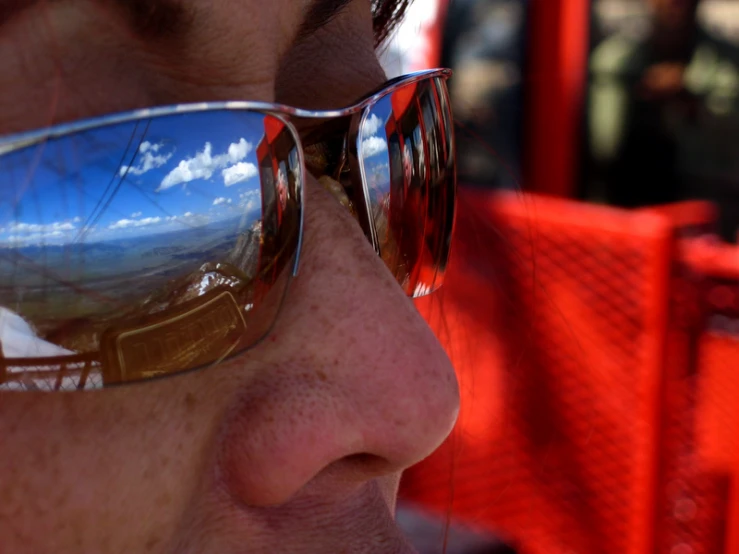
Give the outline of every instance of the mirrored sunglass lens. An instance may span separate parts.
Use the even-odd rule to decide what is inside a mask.
[[[382,258],[409,295],[420,296],[430,293],[440,286],[448,259],[453,224],[455,197],[455,160],[451,118],[445,81],[442,77],[409,84],[380,99],[366,112],[359,132],[358,143],[359,157],[368,187],[371,215],[375,222]]]
[[[221,110],[183,113],[108,125],[66,135],[3,155],[0,164],[0,390],[73,390],[148,379],[209,365],[257,343],[274,323],[293,267],[299,239],[302,177],[297,144],[292,130],[275,117],[254,112]]]

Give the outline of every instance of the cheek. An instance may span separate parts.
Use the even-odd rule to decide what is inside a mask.
[[[191,391],[182,387],[188,383],[185,378],[177,384],[165,383],[86,394],[4,394],[0,408],[0,451],[14,455],[0,457],[0,550],[11,552],[73,552],[144,551],[144,542],[155,543],[167,541],[200,480],[204,462],[203,447],[210,440],[208,400]],[[136,529],[136,533],[120,533],[125,528]],[[94,526],[89,520],[94,512]]]
[[[396,287],[394,283],[387,281],[384,268],[377,263],[376,254],[355,220],[333,197],[311,178],[306,195],[305,238],[301,266],[291,288],[291,295],[295,298],[311,298],[309,310],[296,310],[290,317],[296,318],[293,327],[303,335],[302,340],[308,345],[318,341],[321,334],[332,339],[326,345],[342,353],[348,350],[359,355],[372,348],[371,341],[362,344],[356,340],[358,336],[375,336],[369,332],[376,324],[367,303],[362,301],[369,287]],[[330,268],[330,275],[326,274],[326,268]]]

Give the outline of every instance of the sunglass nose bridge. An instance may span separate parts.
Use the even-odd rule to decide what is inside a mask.
[[[342,184],[334,178],[327,175],[323,175],[317,180],[323,187],[329,193],[356,218],[356,210],[353,203],[349,197],[346,190]]]
[[[350,171],[348,161],[348,136],[345,134],[341,142],[340,150],[336,164],[334,168],[332,178],[343,185],[346,185],[346,181],[349,177]]]
[[[372,218],[368,217],[369,211],[368,202],[359,171],[359,166],[356,162],[352,163],[352,155],[350,149],[350,132],[323,142],[305,147],[307,169],[314,174],[321,185],[341,204],[347,208],[360,225],[367,238],[379,254],[379,247],[375,239],[376,235]]]

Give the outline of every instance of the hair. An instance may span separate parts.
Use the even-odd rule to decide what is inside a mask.
[[[392,32],[402,19],[408,7],[413,0],[372,0],[373,26],[375,37],[375,42],[379,47]]]

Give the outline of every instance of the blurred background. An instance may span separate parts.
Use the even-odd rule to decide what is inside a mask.
[[[443,448],[404,477],[400,517],[422,553],[443,552],[739,554],[739,246],[739,0],[417,0],[381,56],[390,76],[441,65],[455,70],[449,87],[456,123],[460,200],[453,256],[442,297],[418,302],[454,361],[462,387],[463,405],[458,426]]]
[[[413,3],[409,16],[384,54],[386,68],[392,76],[435,65],[453,68],[456,74],[450,86],[458,128],[459,179],[464,184],[495,188],[540,191],[600,203],[630,207],[661,204],[687,199],[708,199],[720,203],[721,235],[734,241],[739,220],[739,152],[737,108],[739,84],[739,2],[730,0],[573,0],[567,4],[556,0],[543,7],[533,0],[429,0]],[[568,140],[569,181],[548,183],[522,179],[522,161],[538,160],[540,142]],[[568,111],[567,129],[546,129],[541,110]],[[540,23],[532,19],[539,10]]]

